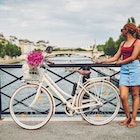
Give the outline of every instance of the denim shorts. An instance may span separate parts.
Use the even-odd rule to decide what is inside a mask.
[[[122,65],[120,71],[120,76],[119,85],[122,86],[120,85],[129,86],[136,86],[140,85],[140,62],[139,60],[135,60],[127,64]]]

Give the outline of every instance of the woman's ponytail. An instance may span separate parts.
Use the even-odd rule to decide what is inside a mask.
[[[140,28],[137,28],[136,31],[136,38],[140,39]]]

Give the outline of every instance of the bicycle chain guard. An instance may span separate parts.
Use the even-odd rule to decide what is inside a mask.
[[[73,116],[75,114],[75,110],[73,110],[69,108],[65,105],[64,104],[64,109],[65,113],[69,116]]]

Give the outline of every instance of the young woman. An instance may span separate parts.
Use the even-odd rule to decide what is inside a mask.
[[[126,37],[126,41],[124,41],[121,43],[119,48],[116,54],[111,58],[103,60],[100,60],[96,63],[103,63],[116,62],[117,65],[121,65],[120,76],[119,86],[120,92],[120,96],[122,103],[126,116],[125,120],[121,121],[120,124],[121,125],[123,126],[126,125],[130,128],[132,128],[136,126],[136,117],[138,109],[139,103],[139,94],[140,76],[140,64],[138,56],[140,52],[140,29],[136,27],[137,26],[133,23],[129,23],[124,25],[123,29],[121,29],[122,35]],[[131,116],[130,111],[128,99],[128,94],[130,89],[131,89],[132,99],[132,114]]]

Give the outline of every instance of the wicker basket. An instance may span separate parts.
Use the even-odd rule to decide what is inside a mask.
[[[40,71],[39,67],[37,67],[33,69],[31,68],[32,67],[27,64],[23,64],[22,68],[23,72],[23,78],[24,80],[29,82],[30,81],[31,82],[36,81],[40,81],[41,77]]]

